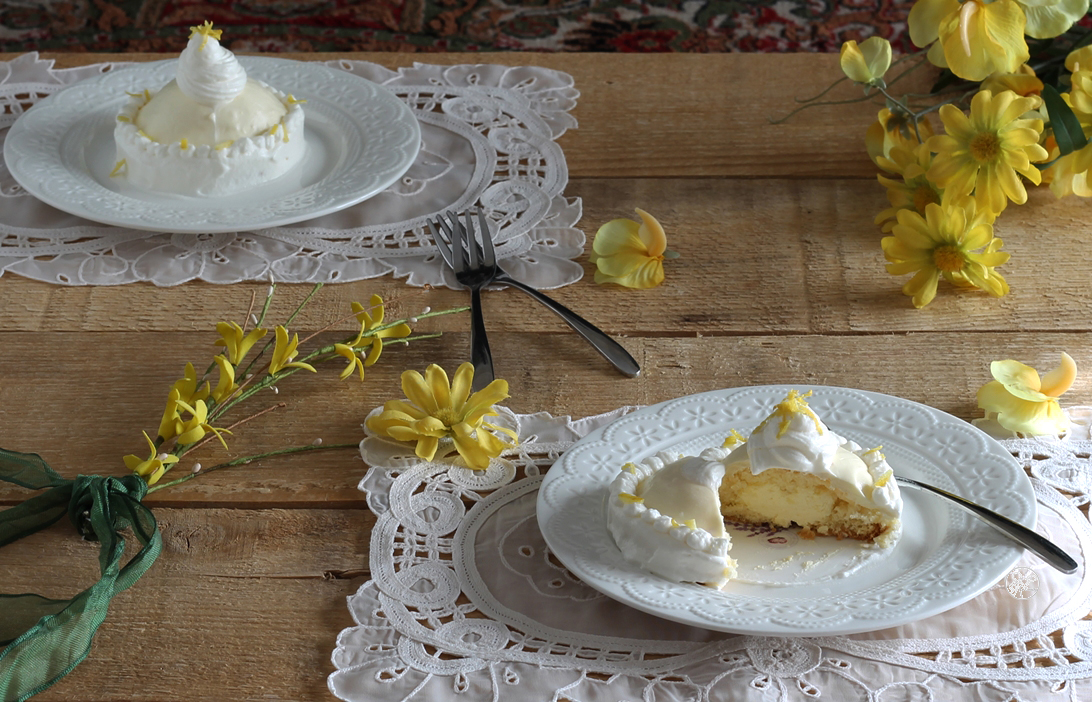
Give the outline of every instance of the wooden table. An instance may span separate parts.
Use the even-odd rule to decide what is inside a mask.
[[[601,224],[641,207],[659,218],[680,258],[667,264],[667,283],[651,291],[596,286],[584,255],[585,280],[556,292],[556,297],[621,339],[645,369],[639,379],[622,378],[551,314],[512,290],[485,294],[485,307],[498,374],[511,384],[511,409],[583,416],[717,388],[770,383],[829,384],[895,394],[969,419],[978,416],[974,392],[989,379],[989,362],[1010,356],[1049,371],[1065,349],[1083,370],[1092,368],[1092,290],[1084,257],[1089,203],[1035,189],[1028,206],[1008,208],[996,228],[1014,258],[1002,268],[1013,292],[1003,299],[945,288],[928,308],[916,311],[884,267],[874,215],[887,204],[862,140],[876,109],[860,104],[815,109],[777,127],[768,121],[841,75],[834,55],[739,55],[360,54],[349,56],[395,67],[424,62],[537,64],[570,72],[582,96],[574,113],[581,126],[561,138],[572,178],[565,194],[583,199],[582,227],[590,238]],[[368,578],[369,533],[374,521],[356,487],[366,468],[355,451],[347,450],[268,460],[203,477],[149,498],[164,534],[164,554],[139,584],[116,598],[86,663],[37,699],[262,699],[324,700],[337,632],[352,624],[344,600]],[[146,451],[140,431],[157,427],[166,391],[188,360],[204,363],[212,355],[216,321],[242,318],[253,293],[264,297],[267,284],[93,287],[59,287],[6,275],[0,283],[0,447],[39,453],[62,474],[124,473],[121,456]],[[436,361],[451,370],[468,356],[468,318],[462,314],[419,326],[444,332],[442,339],[387,350],[364,384],[337,381],[336,371],[284,383],[279,397],[288,407],[253,422],[231,440],[233,456],[313,441],[356,442],[367,411],[398,394],[398,373]],[[97,575],[96,549],[63,524],[0,551],[0,590],[69,597]],[[321,328],[376,291],[399,313],[463,304],[466,294],[448,290],[423,292],[389,278],[325,287],[294,325],[302,332]],[[306,286],[281,286],[272,315],[282,319],[308,291]],[[59,66],[161,56],[55,55]],[[1088,403],[1092,374],[1083,372],[1065,401]],[[0,506],[16,505],[28,493],[3,486]],[[301,60],[334,58],[328,55],[296,55]],[[219,461],[213,446],[203,461]]]

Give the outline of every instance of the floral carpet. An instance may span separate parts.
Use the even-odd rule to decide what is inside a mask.
[[[910,49],[905,21],[913,0],[664,0],[645,2],[614,0],[254,0],[227,3],[196,0],[23,0],[0,3],[0,51],[176,52],[183,49],[187,28],[208,19],[224,30],[224,43],[235,51],[384,51],[417,52],[467,51],[732,52],[837,52],[843,41],[878,35],[890,39],[897,49]]]

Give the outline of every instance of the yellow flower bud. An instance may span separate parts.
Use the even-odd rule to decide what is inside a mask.
[[[880,37],[872,37],[859,44],[853,40],[847,41],[842,45],[840,55],[840,65],[846,76],[855,82],[865,84],[874,85],[880,81],[890,66],[892,58],[892,50],[889,41]]]

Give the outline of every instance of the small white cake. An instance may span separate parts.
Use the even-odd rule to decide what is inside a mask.
[[[659,576],[677,582],[696,582],[719,588],[736,576],[738,563],[728,555],[732,543],[724,523],[801,527],[801,537],[831,536],[875,544],[883,548],[893,545],[901,531],[902,499],[892,471],[878,448],[867,450],[833,433],[808,406],[804,396],[793,390],[746,439],[734,431],[723,447],[706,449],[700,456],[676,458],[663,454],[639,464],[627,464],[611,484],[606,523],[625,559]]]
[[[124,175],[134,185],[151,191],[192,196],[227,196],[260,186],[286,173],[304,159],[306,148],[304,137],[304,113],[300,101],[260,81],[250,79],[232,52],[219,45],[220,32],[207,23],[192,28],[188,45],[179,57],[176,78],[154,94],[149,90],[132,95],[119,114],[114,136],[118,154],[117,175]]]

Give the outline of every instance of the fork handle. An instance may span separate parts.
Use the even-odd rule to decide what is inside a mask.
[[[475,391],[480,390],[494,380],[493,362],[487,337],[482,310],[480,287],[471,288],[471,362],[475,369],[471,388]]]
[[[638,364],[625,348],[598,328],[570,309],[530,286],[499,272],[492,282],[516,288],[530,295],[563,319],[570,327],[584,338],[605,358],[624,374],[630,377],[636,377],[641,372]]]

